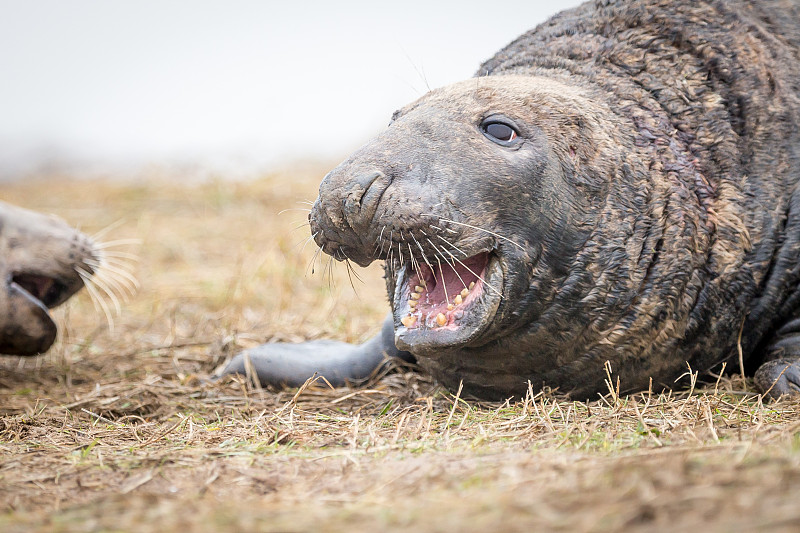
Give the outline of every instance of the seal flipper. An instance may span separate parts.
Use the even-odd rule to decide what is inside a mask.
[[[262,386],[287,387],[298,387],[315,374],[323,376],[334,386],[343,386],[350,382],[366,379],[391,358],[398,358],[408,362],[415,362],[414,357],[408,352],[397,350],[394,341],[394,323],[390,314],[383,324],[381,331],[374,337],[359,346],[343,342],[326,340],[311,341],[297,344],[281,343],[265,344],[238,354],[234,358],[217,377],[228,374],[247,374],[247,357]]]
[[[800,396],[800,318],[795,318],[779,329],[773,341],[767,346],[763,364],[759,367],[754,376],[756,385],[761,392],[768,398],[777,398],[784,395]]]

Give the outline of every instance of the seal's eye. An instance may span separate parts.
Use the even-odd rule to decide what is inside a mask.
[[[480,127],[483,133],[491,140],[505,145],[512,142],[518,138],[518,133],[513,127],[508,124],[494,120],[487,120],[482,123]]]

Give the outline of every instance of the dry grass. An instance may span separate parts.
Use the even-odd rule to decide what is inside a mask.
[[[763,402],[736,376],[673,395],[608,396],[591,403],[572,402],[547,394],[530,395],[523,401],[501,404],[479,403],[454,396],[426,378],[404,368],[355,390],[314,388],[277,392],[254,390],[237,378],[210,384],[206,378],[236,350],[268,340],[299,340],[324,336],[357,342],[374,333],[387,309],[379,269],[368,268],[354,293],[343,268],[336,268],[333,285],[319,273],[305,275],[314,251],[301,245],[308,232],[294,229],[305,217],[299,210],[278,215],[282,209],[304,207],[296,201],[313,198],[321,172],[272,175],[256,182],[177,185],[166,179],[134,184],[46,181],[0,186],[1,198],[45,212],[55,212],[91,233],[123,218],[113,238],[141,238],[140,290],[117,319],[114,334],[84,295],[60,312],[64,336],[50,354],[37,359],[0,358],[0,529],[4,531],[309,531],[370,530],[443,531],[533,531],[679,530],[701,526],[709,531],[796,530],[800,527],[800,401]]]

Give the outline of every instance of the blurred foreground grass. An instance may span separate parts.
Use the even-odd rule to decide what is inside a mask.
[[[247,183],[216,182],[188,185],[161,178],[137,183],[55,180],[0,185],[0,199],[58,215],[91,234],[121,221],[104,239],[138,239],[140,244],[126,248],[141,258],[134,271],[142,287],[115,319],[113,331],[85,294],[59,312],[63,338],[49,354],[35,359],[0,357],[0,531],[360,531],[379,530],[432,531],[537,531],[675,530],[702,527],[707,531],[799,530],[800,522],[800,402],[789,400],[764,404],[740,378],[727,378],[689,392],[666,395],[609,396],[590,403],[571,402],[545,393],[500,405],[457,398],[425,377],[403,368],[357,389],[260,391],[235,378],[212,384],[206,378],[236,350],[270,340],[296,341],[325,336],[358,343],[374,333],[387,309],[380,267],[367,268],[353,287],[340,264],[329,278],[326,259],[317,261],[311,275],[314,244],[305,245],[305,200],[313,200],[322,170],[269,176]]]

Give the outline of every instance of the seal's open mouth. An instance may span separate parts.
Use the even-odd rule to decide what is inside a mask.
[[[15,285],[34,299],[40,302],[47,308],[52,308],[61,302],[64,296],[68,291],[68,287],[64,284],[55,279],[46,276],[27,273],[18,273],[11,276],[11,283]]]
[[[430,264],[406,265],[398,272],[394,300],[394,310],[395,322],[401,324],[396,333],[397,347],[419,353],[426,348],[463,345],[480,333],[489,325],[500,302],[503,276],[499,258],[488,252],[482,252],[457,262],[449,263],[440,259]]]

